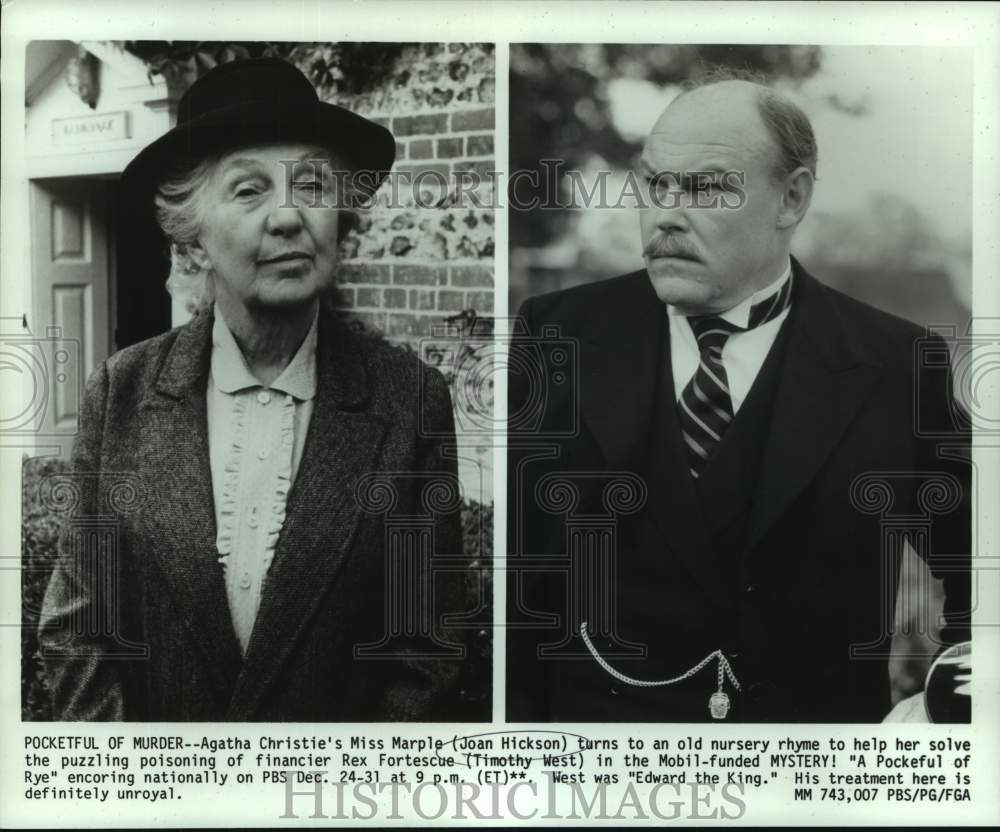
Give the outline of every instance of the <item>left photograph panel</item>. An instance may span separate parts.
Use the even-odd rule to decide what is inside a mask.
[[[26,447],[22,471],[22,720],[68,720],[299,722],[490,721],[492,712],[492,329],[494,273],[494,46],[487,43],[49,41],[31,41],[25,58],[26,148],[30,233],[31,307],[12,355],[30,384],[16,410]]]

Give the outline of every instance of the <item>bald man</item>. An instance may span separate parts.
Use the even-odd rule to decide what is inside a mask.
[[[639,213],[645,270],[529,300],[520,310],[523,328],[512,349],[510,396],[508,639],[507,718],[516,721],[702,721],[877,722],[892,711],[888,666],[900,554],[900,518],[921,530],[910,539],[944,581],[947,597],[941,646],[968,638],[970,516],[966,424],[953,404],[948,366],[923,367],[919,355],[945,347],[915,326],[825,287],[789,255],[793,233],[808,211],[816,177],[817,148],[810,123],[798,106],[764,85],[727,79],[687,91],[669,105],[646,140],[638,172],[646,186]],[[900,707],[911,719],[924,717],[919,695]],[[543,385],[526,368],[546,372]]]

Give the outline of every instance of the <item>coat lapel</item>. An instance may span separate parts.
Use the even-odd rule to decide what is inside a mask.
[[[593,335],[581,345],[581,400],[584,423],[601,448],[608,470],[635,470],[644,472],[648,490],[645,510],[664,539],[665,548],[696,577],[712,599],[719,597],[716,569],[680,435],[673,390],[669,334],[666,309],[654,291],[645,271],[637,273],[620,308],[603,309],[593,316]],[[649,557],[665,557],[665,553],[650,552]],[[654,415],[663,423],[653,424]]]
[[[230,617],[224,581],[216,547],[216,529],[208,443],[206,395],[211,351],[211,314],[200,315],[179,331],[156,381],[156,396],[144,402],[149,428],[141,459],[146,484],[153,497],[148,503],[146,520],[151,526],[146,537],[152,548],[152,554],[179,609],[183,611],[185,627],[206,658],[205,663],[223,701],[228,700],[242,660]]]
[[[757,488],[758,497],[751,517],[746,550],[750,552],[811,481],[835,447],[878,380],[881,371],[858,354],[826,293],[826,289],[793,260],[795,281],[792,310],[786,325],[791,327],[785,362],[777,390],[769,433],[765,446]]]
[[[580,398],[582,419],[600,448],[608,470],[634,470],[637,462],[644,460],[659,365],[659,347],[665,327],[665,309],[654,293],[646,272],[640,272],[627,284],[627,291],[614,307],[597,309],[588,323],[588,332],[580,344]]]
[[[288,497],[286,517],[264,588],[260,608],[230,707],[230,718],[246,718],[281,671],[281,666],[349,556],[361,511],[354,494],[358,478],[375,467],[389,418],[364,409],[369,396],[364,357],[358,342],[338,320],[321,314],[317,352],[317,392],[300,468]]]

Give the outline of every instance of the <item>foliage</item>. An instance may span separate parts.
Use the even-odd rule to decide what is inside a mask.
[[[463,641],[467,651],[458,682],[463,714],[455,714],[455,719],[481,720],[490,718],[492,680],[493,634],[493,585],[492,568],[493,546],[493,507],[466,500],[463,505],[462,514],[464,553],[472,558],[466,573],[466,598],[469,609],[478,601],[484,606],[475,618],[481,625],[463,631]]]
[[[662,86],[695,80],[707,72],[721,67],[761,73],[765,79],[805,79],[820,69],[820,47],[769,46],[597,44],[513,44],[510,51],[510,96],[512,116],[510,123],[510,170],[535,172],[539,182],[545,181],[545,170],[539,161],[549,159],[565,160],[568,169],[580,169],[591,155],[598,155],[613,169],[629,167],[640,145],[620,135],[612,123],[607,83],[616,77],[643,80]],[[509,217],[511,242],[516,246],[539,246],[559,237],[568,216],[563,211],[511,211]]]
[[[396,43],[323,43],[187,41],[124,41],[123,47],[147,64],[150,77],[161,74],[169,83],[185,87],[217,65],[240,59],[263,57],[279,57],[297,65],[317,88],[321,95],[356,94],[378,86],[390,73],[405,44]]]
[[[57,541],[60,525],[58,518],[42,504],[39,486],[44,477],[68,471],[68,462],[55,458],[27,458],[22,467],[22,546],[21,550],[22,566],[21,668],[22,690],[22,719],[27,720],[51,720],[49,697],[42,664],[38,651],[36,635],[39,615],[46,586],[57,556]]]

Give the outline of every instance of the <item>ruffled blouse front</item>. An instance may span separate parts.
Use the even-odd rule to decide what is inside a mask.
[[[227,595],[234,629],[245,654],[259,609],[265,581],[285,519],[287,496],[298,469],[315,393],[316,320],[289,365],[269,387],[265,387],[252,375],[233,336],[216,307],[210,377],[207,394],[210,457],[215,505],[219,562],[224,570]]]

